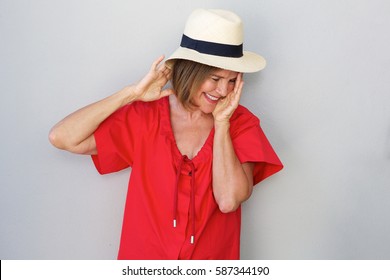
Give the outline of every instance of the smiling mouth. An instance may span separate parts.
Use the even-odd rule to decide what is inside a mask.
[[[205,96],[210,100],[214,102],[218,101],[220,99],[217,97],[215,97],[207,93],[205,93]]]

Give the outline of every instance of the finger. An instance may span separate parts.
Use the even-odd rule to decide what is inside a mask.
[[[171,88],[170,88],[163,90],[161,93],[161,97],[169,96],[170,95],[174,93],[173,89]]]
[[[151,67],[151,70],[155,70],[158,69],[159,64],[162,62],[165,57],[166,56],[162,55],[154,61]]]
[[[243,75],[242,73],[238,73],[238,75],[236,79],[234,90],[236,93],[238,89],[238,87],[239,87],[243,80]]]
[[[242,82],[241,80],[239,84],[238,84],[235,92],[240,95],[241,95],[244,84],[243,80]]]
[[[172,70],[170,68],[166,67],[165,68],[163,74],[164,74],[166,79],[170,80],[172,76]]]
[[[170,75],[171,71],[171,69],[170,69],[165,66],[164,67],[162,71],[165,76],[166,76]]]
[[[243,79],[243,75],[244,74],[240,73],[239,74],[236,81],[235,88],[235,92],[240,94],[241,95],[244,83]]]
[[[231,99],[230,100],[231,104],[233,107],[237,107],[239,103],[241,97],[243,85],[244,85],[244,82],[242,80],[237,83],[233,92],[231,95]]]
[[[234,100],[238,103],[241,97],[242,93],[242,91],[244,83],[243,81],[239,81],[241,82],[239,83],[235,92]]]

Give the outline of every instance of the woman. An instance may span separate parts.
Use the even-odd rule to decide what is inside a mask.
[[[241,204],[250,197],[254,185],[281,169],[282,165],[261,129],[258,118],[238,104],[243,86],[242,73],[260,71],[265,65],[265,60],[259,55],[242,51],[242,26],[240,18],[232,12],[221,10],[199,10],[193,11],[187,21],[180,47],[174,53],[163,65],[163,56],[154,62],[148,74],[138,83],[128,86],[107,98],[76,111],[54,126],[49,137],[54,146],[74,153],[91,155],[97,170],[102,174],[119,171],[130,166],[132,169],[125,211],[118,259],[239,259]],[[163,89],[170,79],[173,88]]]

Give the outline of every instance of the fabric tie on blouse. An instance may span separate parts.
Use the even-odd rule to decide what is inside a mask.
[[[193,162],[186,156],[184,155],[180,160],[177,172],[174,193],[173,219],[173,227],[177,227],[177,215],[178,199],[179,179],[182,171],[183,165],[184,162],[189,163],[191,167],[191,171],[189,175],[191,176],[191,183],[190,206],[190,218],[192,222],[192,230],[190,243],[194,245],[195,239],[195,166]]]

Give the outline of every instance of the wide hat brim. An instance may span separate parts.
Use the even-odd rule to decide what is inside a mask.
[[[171,69],[176,59],[183,59],[192,61],[204,64],[222,69],[229,70],[237,72],[246,73],[250,73],[257,72],[265,68],[266,64],[266,60],[261,56],[255,53],[247,51],[243,51],[243,56],[239,57],[229,57],[206,54],[201,53],[194,50],[182,47],[179,47],[165,62],[168,67]]]

